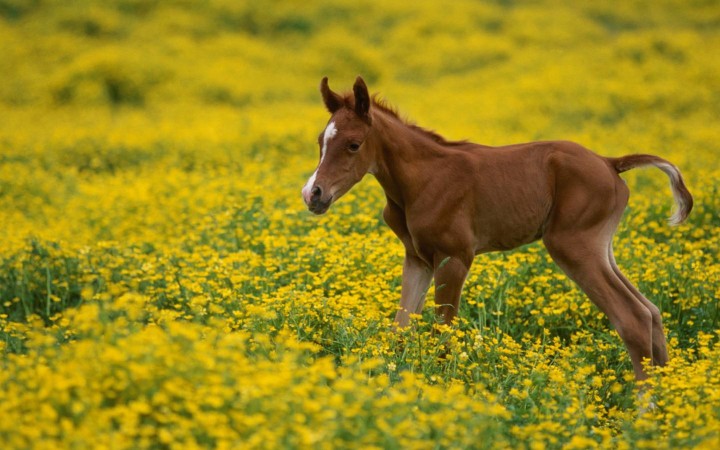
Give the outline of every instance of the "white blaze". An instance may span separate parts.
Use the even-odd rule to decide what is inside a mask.
[[[321,157],[320,162],[316,170],[308,180],[306,184],[302,190],[302,194],[304,201],[308,204],[310,203],[311,191],[314,185],[319,168],[323,161],[326,154],[328,142],[337,134],[337,129],[334,122],[330,122],[324,132],[323,139],[323,145],[321,151]]]
[[[327,144],[329,141],[331,139],[336,135],[338,130],[337,129],[334,122],[330,122],[332,123],[329,123],[324,133],[323,141],[322,156],[324,157],[325,153],[327,149]]]

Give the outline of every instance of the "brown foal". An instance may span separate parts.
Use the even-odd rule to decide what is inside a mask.
[[[612,252],[612,238],[628,201],[629,190],[618,174],[639,166],[654,166],[668,174],[677,208],[669,223],[678,224],[687,218],[694,203],[678,169],[666,160],[653,155],[631,155],[619,158],[604,158],[575,143],[563,141],[537,142],[498,147],[483,146],[464,141],[451,142],[434,133],[404,122],[390,107],[370,96],[362,78],[358,77],[351,94],[339,95],[329,88],[327,78],[323,78],[320,88],[325,105],[332,115],[325,129],[319,136],[320,163],[302,191],[304,201],[313,213],[322,214],[367,173],[373,174],[384,189],[387,199],[383,218],[405,246],[400,306],[395,318],[398,327],[408,326],[410,314],[421,312],[427,290],[435,278],[437,310],[442,322],[450,324],[457,314],[462,288],[475,255],[486,252],[511,249],[541,238],[552,257],[562,269],[610,319],[629,351],[637,380],[648,378],[643,366],[644,357],[657,365],[664,365],[668,358],[660,310],[639,292],[618,269]]]

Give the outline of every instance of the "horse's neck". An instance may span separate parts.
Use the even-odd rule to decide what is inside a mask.
[[[376,160],[372,171],[390,199],[400,206],[404,206],[414,200],[432,176],[433,167],[444,154],[443,147],[421,132],[406,125],[396,119],[382,115],[373,118],[374,137],[376,148]]]

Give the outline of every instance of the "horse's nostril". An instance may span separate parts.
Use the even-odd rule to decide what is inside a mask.
[[[322,189],[318,186],[316,186],[312,188],[311,193],[313,199],[316,199],[320,197],[322,193]]]

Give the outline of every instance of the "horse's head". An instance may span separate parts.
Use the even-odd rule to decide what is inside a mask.
[[[367,87],[361,77],[357,78],[353,88],[353,95],[342,96],[329,89],[327,76],[321,80],[320,89],[324,103],[331,115],[330,120],[318,139],[320,157],[318,166],[302,190],[303,198],[310,211],[316,214],[322,214],[327,211],[331,204],[343,195],[362,178],[372,167],[374,160],[373,150],[365,143],[371,128],[370,108],[371,102]]]

